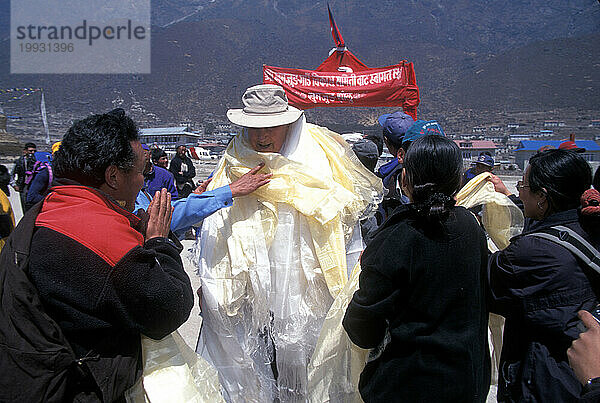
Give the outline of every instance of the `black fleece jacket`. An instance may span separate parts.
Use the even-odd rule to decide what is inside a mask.
[[[485,402],[489,386],[489,356],[487,344],[487,313],[485,297],[485,271],[487,263],[487,247],[484,233],[471,213],[461,207],[452,207],[449,217],[438,226],[432,226],[424,222],[410,205],[402,205],[387,220],[362,255],[359,286],[348,307],[344,318],[343,325],[352,341],[362,348],[375,348],[361,376],[359,389],[364,402]]]
[[[112,400],[118,398],[140,376],[140,333],[155,339],[162,338],[175,330],[187,320],[193,304],[193,293],[189,279],[184,270],[177,245],[165,238],[154,238],[144,242],[143,236],[133,228],[139,221],[136,216],[122,209],[98,190],[81,186],[55,186],[44,201],[43,207],[36,220],[36,230],[32,239],[29,269],[30,276],[48,313],[59,325],[78,356],[100,354],[101,371],[106,377],[97,381],[112,384]]]

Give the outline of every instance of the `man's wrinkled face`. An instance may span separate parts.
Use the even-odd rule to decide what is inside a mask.
[[[146,164],[146,158],[140,142],[138,141],[132,141],[131,144],[135,156],[135,160],[133,168],[127,171],[123,171],[119,170],[120,174],[119,188],[118,188],[113,196],[118,200],[126,201],[124,208],[129,211],[133,211],[136,198],[144,183],[144,177],[143,175]]]
[[[287,137],[288,129],[290,124],[264,128],[248,128],[248,137],[250,145],[255,151],[262,152],[272,152],[276,153],[280,151]]]
[[[187,150],[187,148],[183,146],[182,146],[178,148],[177,148],[176,152],[179,157],[181,158],[185,157]]]

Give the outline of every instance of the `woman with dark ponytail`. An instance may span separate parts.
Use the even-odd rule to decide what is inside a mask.
[[[402,181],[403,191],[410,195],[411,202],[419,215],[429,223],[438,223],[447,217],[451,208],[455,205],[454,197],[461,185],[462,163],[462,157],[459,149],[452,142],[441,136],[429,136],[418,143],[413,143],[405,156],[403,177]]]
[[[405,157],[402,179],[403,192],[409,197],[411,204],[400,206],[384,223],[362,255],[361,261],[360,288],[354,295],[347,309],[343,324],[351,340],[360,347],[371,349],[368,362],[360,378],[359,389],[364,402],[407,401],[482,402],[486,400],[489,384],[489,359],[487,343],[487,314],[484,291],[487,249],[485,236],[475,217],[464,208],[455,206],[454,197],[460,187],[462,168],[461,152],[454,142],[441,136],[427,135],[413,142]]]

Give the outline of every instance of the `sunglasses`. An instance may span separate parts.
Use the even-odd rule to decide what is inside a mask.
[[[519,180],[516,185],[516,187],[519,192],[524,188],[528,188],[531,186],[527,185],[523,185],[523,182],[520,180]]]

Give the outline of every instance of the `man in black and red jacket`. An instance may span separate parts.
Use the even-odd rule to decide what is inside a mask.
[[[135,124],[120,108],[107,114],[91,116],[75,123],[67,132],[54,158],[54,170],[57,181],[44,201],[36,220],[36,229],[32,239],[29,271],[31,280],[38,290],[47,313],[58,323],[77,356],[100,356],[94,367],[94,375],[104,401],[122,400],[124,392],[135,383],[141,374],[140,333],[157,340],[176,330],[187,319],[193,304],[193,292],[179,255],[180,245],[168,238],[171,216],[170,195],[165,191],[156,193],[146,215],[142,219],[132,213],[135,199],[143,184],[144,157]]]

